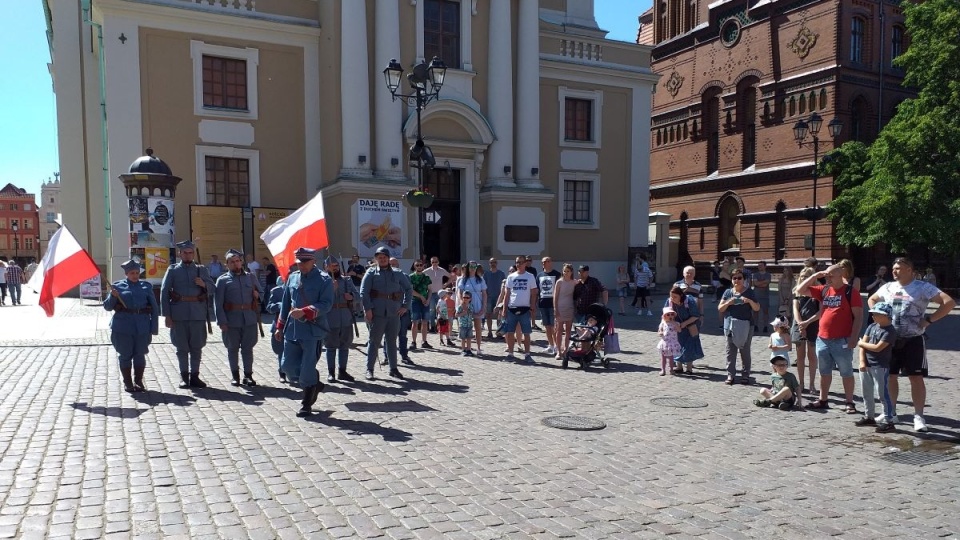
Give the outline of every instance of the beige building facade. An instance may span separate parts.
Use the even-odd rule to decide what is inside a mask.
[[[206,207],[244,208],[242,248],[257,251],[249,221],[257,219],[257,208],[295,209],[322,190],[332,254],[365,254],[374,246],[361,229],[384,214],[370,213],[372,202],[394,208],[388,245],[406,262],[420,254],[439,255],[445,263],[527,255],[599,265],[610,277],[632,247],[647,247],[650,95],[657,78],[650,70],[650,47],[608,40],[595,21],[592,0],[532,0],[307,0],[210,2],[206,0],[87,0],[46,3],[59,128],[64,221],[101,264],[112,269],[129,254],[127,197],[118,178],[148,146],[182,179],[175,198],[176,240],[199,236],[192,215]],[[437,198],[423,216],[423,246],[418,245],[420,216],[402,197],[417,184],[417,171],[409,165],[407,148],[416,140],[416,113],[410,104],[392,99],[381,72],[393,57],[406,69],[440,55],[449,68],[439,97],[422,112],[422,133],[436,158],[436,169],[425,171],[424,184]]]
[[[40,250],[41,256],[45,254],[50,239],[60,227],[60,222],[62,218],[62,200],[60,174],[56,173],[54,179],[46,181],[41,185],[39,224],[40,232]]]

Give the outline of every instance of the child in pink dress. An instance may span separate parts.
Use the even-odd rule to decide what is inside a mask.
[[[658,334],[661,338],[657,347],[661,355],[661,370],[660,375],[664,376],[669,368],[670,372],[673,373],[674,365],[674,358],[681,353],[681,347],[678,340],[679,323],[676,322],[676,311],[670,306],[662,308],[662,320],[658,328]]]

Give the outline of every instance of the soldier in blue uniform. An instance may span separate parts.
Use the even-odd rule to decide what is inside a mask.
[[[367,363],[366,380],[374,380],[373,370],[380,344],[386,339],[386,356],[390,367],[389,376],[400,379],[404,378],[397,367],[397,340],[400,328],[400,319],[409,309],[412,297],[412,288],[408,278],[398,270],[391,267],[389,263],[390,253],[386,247],[379,247],[375,253],[376,264],[368,269],[362,280],[360,294],[365,313],[365,320],[370,324],[370,333],[367,352]]]
[[[120,265],[127,277],[112,284],[110,294],[102,306],[106,311],[115,311],[110,323],[111,331],[111,341],[119,356],[119,363],[125,390],[129,392],[144,391],[143,376],[146,364],[146,355],[153,336],[159,333],[159,312],[152,285],[139,279],[141,271],[140,263],[134,260],[130,260]],[[133,368],[134,378],[130,377]]]
[[[282,360],[284,341],[271,338],[275,334],[281,308],[284,288],[284,281],[282,277],[278,276],[276,286],[271,289],[266,307],[267,312],[273,315],[273,320],[270,327],[271,345],[273,351],[277,356],[278,366],[278,370],[280,382],[287,382],[286,375],[282,368]]]
[[[327,319],[330,331],[325,340],[327,365],[328,369],[328,382],[335,382],[337,378],[351,382],[356,379],[346,371],[349,349],[353,342],[354,335],[353,328],[354,319],[352,307],[355,300],[359,295],[351,279],[341,273],[339,261],[331,255],[325,259],[325,270],[331,277],[334,297],[332,309],[327,315]],[[336,369],[339,354],[339,370]]]
[[[201,352],[207,341],[210,306],[215,285],[206,268],[195,262],[196,253],[195,246],[191,241],[184,241],[177,244],[179,252],[180,262],[169,267],[164,276],[161,286],[160,302],[161,314],[164,318],[165,326],[170,329],[171,341],[175,348],[182,379],[181,388],[195,387],[202,388],[207,386],[199,377]]]
[[[330,278],[315,267],[315,250],[301,247],[295,253],[298,270],[290,274],[285,287],[274,339],[284,340],[282,368],[288,377],[297,379],[304,392],[298,417],[304,417],[312,414],[312,407],[323,388],[316,366],[319,358],[321,341],[328,335],[327,314],[333,305],[333,288]]]
[[[261,290],[258,279],[243,268],[243,253],[232,249],[226,253],[225,258],[228,270],[217,279],[215,287],[215,297],[214,304],[217,323],[221,330],[232,375],[232,386],[257,386],[253,376],[253,348],[257,342]],[[239,369],[238,356],[242,356],[243,361],[244,377],[241,384]]]

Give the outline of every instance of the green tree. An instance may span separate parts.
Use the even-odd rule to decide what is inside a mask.
[[[834,175],[838,194],[828,207],[830,217],[835,220],[838,239],[841,243],[870,246],[883,241],[896,251],[903,251],[912,245],[921,244],[941,253],[953,256],[960,254],[960,107],[960,5],[957,0],[930,0],[920,3],[903,2],[910,47],[895,62],[906,70],[905,84],[919,89],[917,97],[903,102],[892,119],[868,149],[859,143],[847,143],[832,153],[823,167],[824,173]]]

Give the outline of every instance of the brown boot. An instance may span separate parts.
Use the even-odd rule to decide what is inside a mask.
[[[135,365],[134,370],[134,387],[135,391],[141,392],[145,390],[143,379],[145,368],[145,366],[136,367]]]
[[[121,373],[124,386],[124,390],[129,393],[136,391],[134,385],[131,374],[132,368],[121,368]]]

